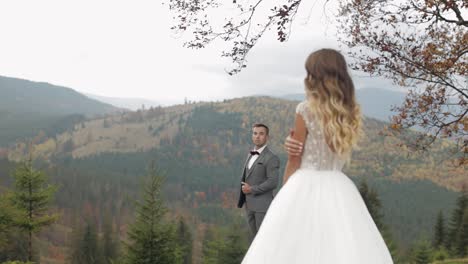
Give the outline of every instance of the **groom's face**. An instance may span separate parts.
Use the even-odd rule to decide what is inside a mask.
[[[265,145],[268,139],[266,128],[262,127],[254,127],[253,129],[252,140],[254,145],[258,148],[259,148]]]

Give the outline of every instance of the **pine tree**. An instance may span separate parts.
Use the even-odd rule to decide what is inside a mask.
[[[463,251],[463,250],[460,251],[456,249],[460,247],[463,243],[464,238],[460,235],[463,222],[464,215],[468,208],[468,191],[466,186],[463,186],[462,191],[456,202],[456,206],[452,214],[450,223],[448,236],[446,244],[447,248],[456,255],[460,255]]]
[[[104,261],[101,247],[99,242],[97,228],[90,216],[86,221],[84,225],[77,223],[80,221],[75,222],[71,237],[71,242],[69,246],[70,251],[68,258],[68,263],[75,264],[95,264],[108,263]]]
[[[430,245],[426,240],[424,240],[419,242],[416,249],[414,253],[414,263],[417,264],[427,264],[432,262],[431,257],[432,253]]]
[[[192,262],[192,243],[193,245],[192,235],[190,231],[189,226],[187,225],[182,217],[180,217],[178,226],[177,231],[177,243],[179,247],[181,254],[181,259],[182,259],[181,263],[186,264],[191,264]]]
[[[456,237],[455,251],[458,256],[463,257],[468,255],[468,208],[467,208],[464,213],[463,219],[460,227]]]
[[[47,184],[47,177],[42,171],[38,171],[33,168],[31,157],[28,161],[20,163],[13,174],[14,178],[14,189],[12,195],[12,203],[19,213],[21,215],[13,220],[15,225],[19,227],[22,231],[27,233],[28,237],[28,256],[27,260],[31,261],[33,257],[33,247],[32,242],[33,238],[33,234],[39,232],[44,227],[50,225],[57,220],[58,216],[57,214],[46,214],[49,208],[48,206],[56,191],[57,187],[53,185]]]
[[[5,252],[8,242],[7,238],[11,228],[13,227],[13,210],[7,201],[8,201],[5,194],[4,195],[0,195],[0,252]],[[2,259],[0,256],[0,261],[2,261]]]
[[[400,258],[399,254],[398,245],[393,238],[393,237],[387,226],[384,226],[382,232],[381,230],[382,236],[388,248],[394,262],[395,263],[399,263]]]
[[[442,246],[445,240],[445,226],[443,214],[442,210],[440,210],[437,217],[436,224],[434,228],[434,239],[433,244],[434,248],[438,248]]]
[[[25,249],[27,248],[27,240],[24,234],[18,232],[18,228],[14,224],[14,218],[20,217],[17,211],[12,206],[10,202],[12,193],[7,191],[7,193],[0,195],[0,264],[10,259],[22,260],[26,260],[27,252]]]
[[[118,256],[118,241],[113,229],[112,219],[111,218],[108,214],[105,218],[104,222],[103,231],[102,252],[104,260],[104,263],[109,264],[113,260],[115,260]]]
[[[11,204],[11,197],[12,193],[7,191],[8,192],[0,195],[0,263],[4,263],[5,261],[13,259],[18,260],[26,260],[27,252],[25,249],[27,248],[27,240],[26,236],[22,233],[18,232],[18,228],[14,224],[14,219],[20,217],[17,211]]]
[[[69,245],[69,251],[67,259],[67,263],[76,264],[80,264],[84,263],[84,255],[82,251],[82,243],[84,235],[84,227],[82,227],[79,223],[78,225],[78,220],[74,220],[76,221],[72,229],[71,237]],[[78,218],[77,217],[75,213],[74,219]]]
[[[247,249],[246,247],[246,243],[243,243],[242,238],[239,232],[238,233],[239,228],[231,228],[231,229],[227,236],[225,246],[221,250],[219,256],[219,263],[228,264],[236,264],[241,263]]]
[[[362,181],[361,181],[358,188],[361,195],[366,205],[368,210],[374,221],[377,227],[382,231],[383,225],[383,220],[382,222],[383,215],[381,212],[381,202],[375,190],[369,188],[366,181],[364,180]]]
[[[388,227],[383,223],[383,219],[382,206],[380,199],[377,192],[369,187],[366,181],[362,180],[359,185],[358,189],[364,201],[369,212],[372,217],[384,240],[393,258],[394,262],[397,262],[398,258],[399,258],[398,253],[398,245],[394,240]]]
[[[450,257],[449,253],[444,246],[442,246],[434,250],[433,255],[432,254],[433,260],[434,261],[443,261],[449,258]]]
[[[81,258],[85,261],[81,263],[86,264],[96,264],[101,263],[100,258],[98,241],[96,228],[92,221],[87,221],[86,227],[85,227],[83,239],[81,243],[81,250],[80,250],[82,255]]]
[[[164,222],[164,217],[167,210],[164,206],[161,193],[161,188],[163,180],[157,173],[152,164],[149,175],[143,190],[143,202],[136,202],[136,221],[129,227],[128,235],[130,242],[126,244],[127,248],[126,260],[128,263],[149,264],[170,264],[175,262],[176,258],[176,243],[174,226]]]
[[[222,241],[219,237],[219,234],[215,228],[211,227],[212,228],[208,228],[205,234],[203,242],[202,251],[202,264],[218,264],[219,262],[219,257],[221,249],[224,247],[223,239]]]

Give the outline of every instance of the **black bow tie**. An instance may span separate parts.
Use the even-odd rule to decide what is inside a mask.
[[[250,154],[253,155],[260,155],[260,153],[259,152],[254,150],[255,151],[250,151]]]

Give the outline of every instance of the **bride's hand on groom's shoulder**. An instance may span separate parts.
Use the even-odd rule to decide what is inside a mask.
[[[302,152],[303,148],[303,146],[302,142],[298,141],[293,138],[294,136],[294,130],[291,129],[289,134],[288,137],[286,137],[284,145],[284,148],[288,154],[288,155],[295,156],[300,156]]]

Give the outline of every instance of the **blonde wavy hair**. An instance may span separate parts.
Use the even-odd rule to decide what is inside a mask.
[[[325,137],[326,142],[332,151],[340,155],[349,157],[352,149],[362,135],[362,124],[360,107],[355,98],[355,91],[353,83],[347,69],[347,65],[344,56],[336,50],[330,49],[321,49],[310,54],[306,61],[305,67],[307,72],[305,80],[305,87],[308,100],[312,111],[319,122],[322,131]]]

